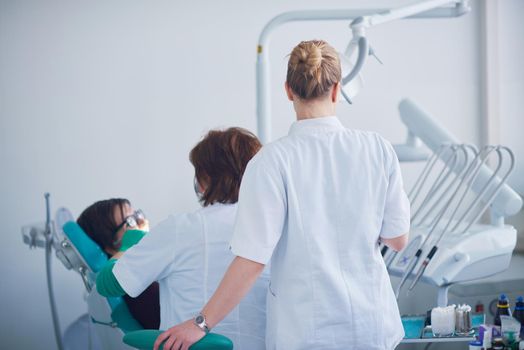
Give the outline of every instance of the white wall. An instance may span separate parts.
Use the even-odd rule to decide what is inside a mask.
[[[30,251],[21,243],[20,226],[44,219],[43,192],[51,191],[53,207],[67,206],[77,215],[88,205],[97,200],[117,196],[126,197],[147,213],[153,224],[173,212],[198,208],[192,188],[192,170],[188,161],[188,151],[209,128],[237,125],[255,130],[255,53],[258,36],[265,23],[274,16],[287,10],[330,8],[356,8],[373,4],[377,7],[405,4],[413,1],[350,1],[345,0],[308,1],[130,1],[0,0],[0,220],[3,224],[3,243],[0,249],[0,337],[3,347],[52,349],[54,344],[45,280],[44,254],[42,250]],[[382,66],[370,60],[364,71],[367,86],[351,108],[341,104],[339,117],[348,126],[379,131],[394,142],[401,142],[406,135],[395,108],[402,97],[411,96],[462,140],[476,143],[479,139],[479,61],[478,12],[475,7],[473,13],[463,18],[427,21],[420,20],[398,21],[369,31],[370,42],[386,65]],[[275,138],[285,134],[293,118],[292,109],[285,99],[282,88],[287,54],[299,40],[323,37],[342,50],[349,39],[348,23],[288,23],[276,31],[270,44],[273,110]],[[83,287],[78,276],[67,270],[55,259],[54,272],[62,329],[86,309],[82,296]],[[408,185],[419,165],[407,165],[405,174]]]

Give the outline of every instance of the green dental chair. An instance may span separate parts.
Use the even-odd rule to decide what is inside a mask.
[[[106,298],[98,294],[94,285],[96,274],[104,266],[108,259],[100,247],[88,237],[79,225],[72,220],[63,225],[62,230],[65,237],[61,244],[61,249],[56,252],[58,258],[69,268],[73,268],[81,274],[88,293],[87,302],[89,316],[104,349],[152,349],[156,338],[163,331],[142,329],[141,325],[132,317],[123,298]],[[230,339],[218,334],[210,333],[192,346],[190,350],[230,350],[234,348]]]

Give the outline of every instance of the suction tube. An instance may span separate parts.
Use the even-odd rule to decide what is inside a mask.
[[[53,286],[52,281],[52,274],[51,263],[53,238],[52,235],[52,225],[50,217],[50,204],[49,200],[50,194],[46,192],[44,196],[46,203],[46,222],[45,235],[46,243],[45,250],[46,272],[49,300],[51,309],[55,336],[58,350],[63,350],[62,340],[58,316],[54,294]]]

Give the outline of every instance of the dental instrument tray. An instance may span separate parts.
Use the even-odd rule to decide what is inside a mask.
[[[478,328],[485,322],[485,314],[481,313],[472,313],[471,317],[473,330],[470,336],[461,336],[455,335],[444,337],[436,337],[434,336],[430,325],[426,325],[426,315],[405,315],[401,317],[402,324],[405,332],[405,336],[401,343],[419,343],[442,342],[463,342],[475,340],[475,336],[478,332]]]

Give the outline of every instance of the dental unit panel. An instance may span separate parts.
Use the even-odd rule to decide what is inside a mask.
[[[486,277],[499,272],[509,265],[512,253],[516,243],[516,229],[506,224],[503,229],[489,225],[474,225],[471,230],[464,234],[449,235],[441,243],[431,262],[427,267],[420,281],[437,286],[469,281]],[[400,252],[390,265],[390,275],[402,277],[407,266],[414,256],[415,252],[414,247],[419,246],[420,242],[428,235],[427,231],[416,228],[411,231],[412,238],[407,248]],[[422,259],[418,261],[407,278],[415,277],[415,271],[422,266]]]

